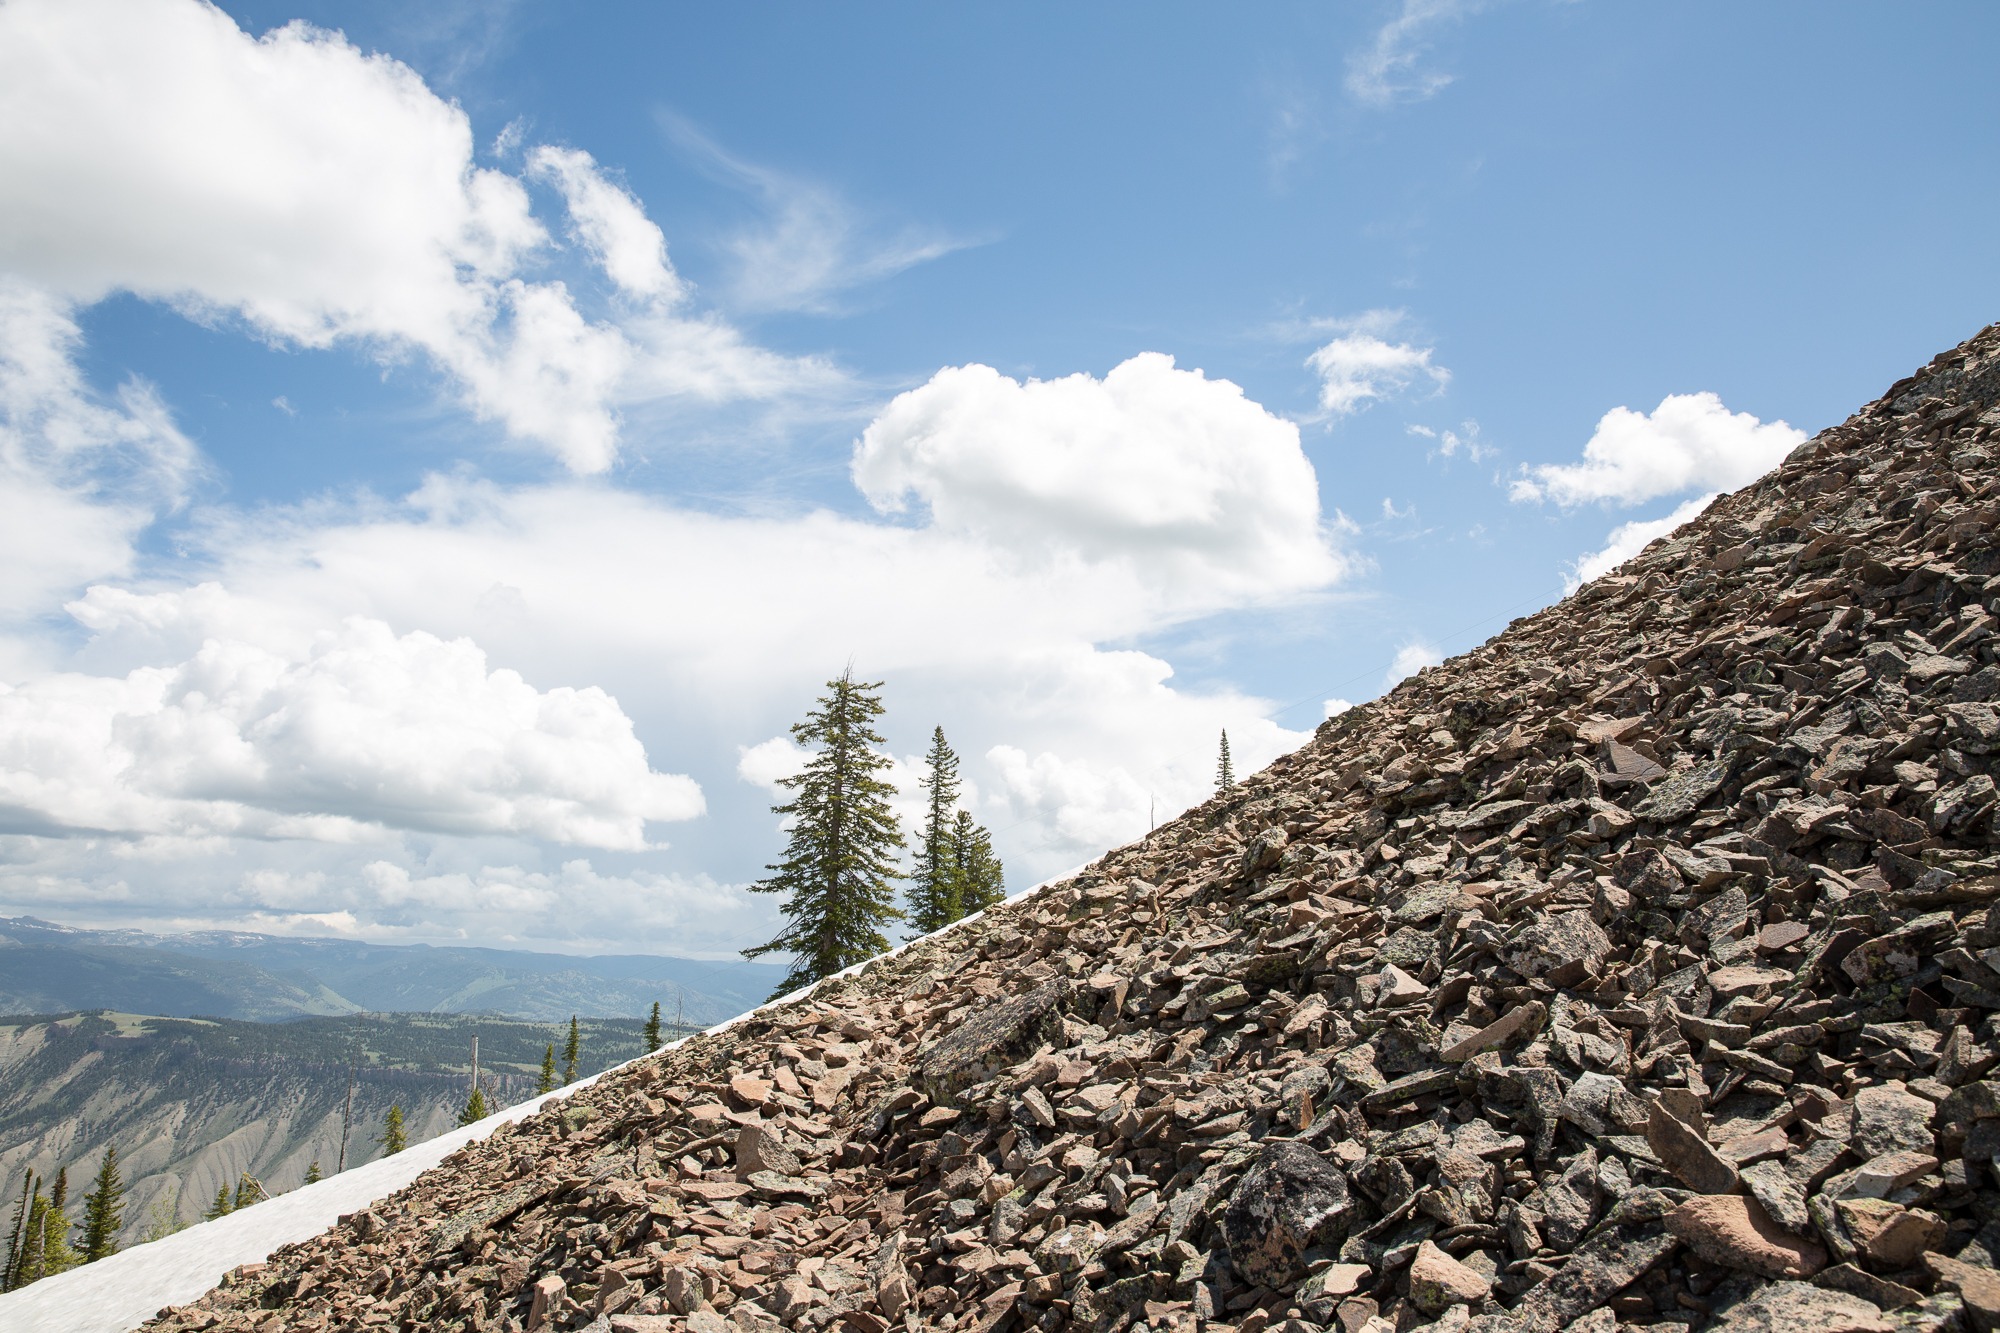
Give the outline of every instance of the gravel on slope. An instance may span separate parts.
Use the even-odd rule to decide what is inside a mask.
[[[1992,1330],[2000,1320],[2000,886],[2000,548],[2000,326],[1983,331],[1624,566],[1475,650],[1327,723],[1308,746],[1083,872],[711,1037],[697,1038],[459,1150],[403,1191],[154,1321],[157,1330],[591,1329],[598,1333],[841,1331],[1351,1333],[1637,1329]]]

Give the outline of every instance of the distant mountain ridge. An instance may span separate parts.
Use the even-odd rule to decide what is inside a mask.
[[[314,1160],[329,1174],[337,1168],[350,1067],[356,1082],[346,1164],[375,1160],[384,1117],[391,1103],[401,1107],[411,1143],[451,1128],[470,1090],[470,1039],[480,1038],[480,1087],[495,1109],[533,1096],[541,1057],[551,1043],[560,1053],[567,1022],[540,1024],[481,1016],[386,1014],[302,1018],[280,1024],[96,1013],[0,1020],[0,1191],[18,1191],[25,1168],[47,1178],[67,1166],[72,1183],[90,1178],[107,1145],[117,1145],[129,1193],[121,1242],[135,1242],[156,1224],[195,1222],[220,1187],[231,1187],[246,1172],[275,1194],[297,1187]],[[596,1073],[642,1052],[641,1022],[626,1018],[582,1021],[578,1075]]]
[[[178,1017],[204,1016],[262,1021],[359,1013],[487,1013],[541,1022],[564,1020],[571,1016],[642,1017],[656,1001],[670,1020],[679,1008],[689,1023],[714,1023],[758,1004],[777,985],[785,969],[771,964],[633,955],[575,956],[463,946],[389,945],[341,939],[280,937],[233,931],[209,931],[172,935],[73,927],[29,917],[0,918],[0,1013],[43,1014],[100,1009]]]

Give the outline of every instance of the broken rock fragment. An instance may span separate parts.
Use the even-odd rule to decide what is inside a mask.
[[[1339,1227],[1351,1206],[1345,1174],[1305,1144],[1280,1141],[1265,1146],[1234,1192],[1222,1220],[1222,1233],[1235,1269],[1249,1279],[1272,1288],[1296,1279],[1304,1250]]]
[[[1826,1265],[1827,1255],[1818,1244],[1780,1229],[1753,1198],[1735,1194],[1703,1196],[1688,1200],[1666,1216],[1666,1228],[1709,1261],[1738,1270],[1775,1278],[1808,1278]]]
[[[1667,1109],[1662,1102],[1656,1101],[1650,1111],[1646,1126],[1647,1143],[1660,1161],[1689,1188],[1703,1194],[1720,1195],[1735,1190],[1739,1178],[1737,1168],[1717,1152],[1700,1132]]]
[[[1484,1302],[1493,1287],[1490,1279],[1454,1259],[1426,1239],[1419,1246],[1409,1270],[1410,1299],[1424,1312],[1435,1315],[1454,1305],[1477,1305]]]

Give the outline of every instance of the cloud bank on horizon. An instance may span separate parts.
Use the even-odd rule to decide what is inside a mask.
[[[1454,378],[1399,311],[1309,323],[1311,399],[1287,413],[1168,351],[1135,348],[1102,370],[1036,375],[966,360],[885,391],[821,352],[783,350],[748,321],[759,312],[835,312],[834,295],[959,249],[939,230],[866,252],[832,196],[704,149],[773,204],[775,222],[724,247],[738,265],[727,308],[676,267],[676,247],[635,190],[585,146],[518,140],[482,156],[468,114],[406,65],[300,21],[254,37],[221,10],[189,0],[8,0],[0,12],[0,636],[0,906],[37,913],[384,935],[724,953],[768,935],[769,902],[744,894],[742,861],[698,851],[770,833],[758,803],[795,761],[781,728],[846,660],[891,684],[891,709],[943,721],[968,763],[969,791],[1021,884],[1133,837],[1207,793],[1222,728],[1244,773],[1305,740],[1259,692],[1212,666],[1233,619],[1279,609],[1320,613],[1372,566],[1357,525],[1326,503],[1309,445],[1346,418],[1443,394]],[[471,458],[392,495],[355,487],[248,506],[218,501],[214,465],[159,388],[134,375],[104,388],[85,332],[92,310],[122,298],[298,354],[424,367],[450,410],[491,426],[487,450],[545,466],[503,482]],[[1665,517],[1627,522],[1575,567],[1588,578],[1775,463],[1804,435],[1694,392],[1604,414],[1576,462],[1521,467],[1506,485],[1514,502],[1565,508],[1679,502]],[[660,408],[863,403],[841,491],[730,505],[635,483],[626,472],[639,417]],[[1418,62],[1431,36],[1475,6],[1409,3],[1349,69],[1350,95],[1374,107],[1435,96],[1448,80]],[[1474,465],[1493,452],[1474,423],[1410,429]],[[1443,660],[1440,643],[1408,636],[1380,686]],[[1328,717],[1353,705],[1329,691],[1309,702]],[[1184,683],[1169,651],[1204,667]]]

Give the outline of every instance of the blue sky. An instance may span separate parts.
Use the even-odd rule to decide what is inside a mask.
[[[774,904],[741,892],[779,845],[768,783],[793,761],[782,733],[845,662],[886,683],[892,749],[909,757],[943,724],[1018,888],[1123,841],[1202,794],[1221,726],[1251,764],[1294,746],[1323,715],[1559,596],[1995,316],[1993,14],[1988,6],[1468,4],[747,7],[282,5],[9,1],[0,14],[0,658],[0,909],[82,919],[719,954],[767,936]]]

